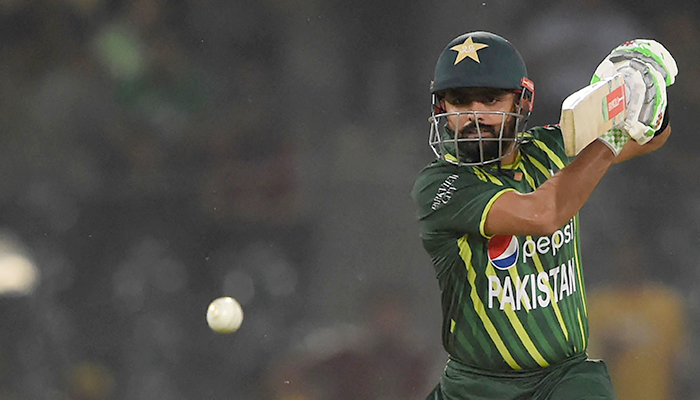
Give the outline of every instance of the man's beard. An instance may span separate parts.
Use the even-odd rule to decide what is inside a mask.
[[[496,131],[496,127],[491,125],[479,124],[479,129],[483,138],[479,140],[477,126],[475,121],[463,127],[460,131],[459,138],[466,138],[470,137],[475,140],[465,141],[460,141],[456,144],[459,151],[459,158],[462,162],[473,163],[479,163],[498,159],[511,151],[511,147],[514,143],[516,135],[516,118],[508,116],[504,125],[502,139],[498,140],[499,135]],[[448,141],[454,138],[454,130],[446,124],[445,128],[451,137]],[[482,157],[480,147],[483,147],[483,159]],[[498,127],[500,132],[500,123]]]

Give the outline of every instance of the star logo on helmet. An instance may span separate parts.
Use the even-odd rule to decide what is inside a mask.
[[[449,49],[455,51],[458,53],[455,60],[454,65],[456,65],[463,60],[468,57],[480,64],[480,60],[477,51],[489,46],[486,44],[473,42],[472,38],[468,37],[462,44],[455,45]]]

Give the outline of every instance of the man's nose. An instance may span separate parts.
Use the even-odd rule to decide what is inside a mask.
[[[461,128],[470,124],[474,123],[475,120],[478,120],[479,123],[484,123],[484,114],[474,109],[470,109],[469,111],[465,111],[458,115],[458,120],[457,125]]]

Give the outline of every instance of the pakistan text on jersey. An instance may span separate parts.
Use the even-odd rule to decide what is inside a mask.
[[[441,206],[447,203],[450,199],[453,193],[456,189],[454,182],[458,179],[459,175],[453,174],[446,178],[440,186],[433,200],[432,206],[432,210],[437,210]]]
[[[560,248],[569,243],[574,239],[574,223],[573,218],[562,228],[556,231],[550,236],[541,236],[536,240],[528,238],[523,244],[522,247],[523,263],[527,262],[528,257],[531,258],[538,253],[543,255],[551,252],[552,256],[556,256]]]
[[[517,276],[513,279],[508,275],[501,281],[499,276],[488,276],[488,309],[494,308],[494,300],[498,301],[500,310],[504,310],[507,304],[514,310],[524,309],[529,310],[539,307],[546,307],[553,303],[557,303],[565,297],[570,296],[577,291],[577,282],[575,258],[570,258],[567,263],[551,269],[548,272],[544,271],[537,274],[528,274],[523,277]]]

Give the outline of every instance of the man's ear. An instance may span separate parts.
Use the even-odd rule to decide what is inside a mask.
[[[434,105],[434,113],[437,114],[445,113],[446,111],[444,98],[438,98],[436,101],[437,104]]]

